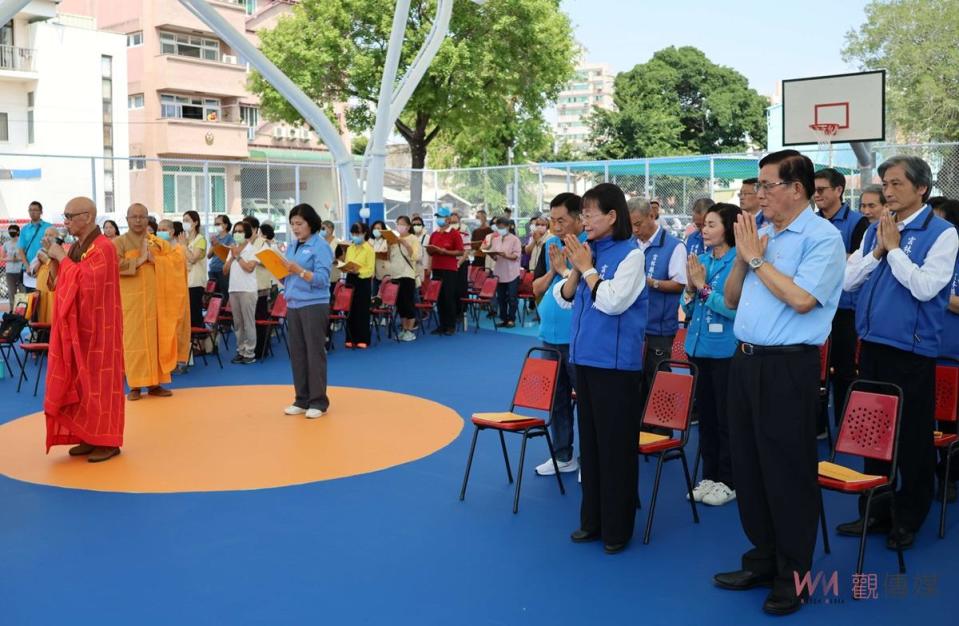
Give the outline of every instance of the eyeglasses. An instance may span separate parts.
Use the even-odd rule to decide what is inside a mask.
[[[85,215],[89,212],[80,212],[76,213],[64,213],[64,221],[69,221],[77,217],[84,215]]]
[[[756,195],[756,192],[739,192],[737,196],[741,198],[753,195]]]
[[[835,187],[828,186],[826,187],[815,187],[814,190],[817,195],[821,195],[827,190],[832,189]]]
[[[760,191],[770,192],[774,188],[781,185],[788,185],[795,181],[780,181],[773,183],[763,183],[761,182],[756,184],[757,193]]]

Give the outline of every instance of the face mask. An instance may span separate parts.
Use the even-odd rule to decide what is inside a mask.
[[[423,225],[419,224],[415,224],[414,226],[413,224],[413,229],[414,233],[419,234],[423,231]]]
[[[446,222],[447,223],[445,218],[436,218],[436,225],[441,228],[446,226]]]
[[[324,236],[327,238],[332,238],[333,236],[333,232],[329,230],[324,230]]]
[[[380,229],[373,229],[372,232],[374,239],[378,239],[381,238],[382,234]]]
[[[354,244],[358,245],[363,243],[364,239],[362,235],[354,234],[352,236],[351,234],[351,239]]]
[[[496,232],[502,237],[507,235],[509,231],[508,227],[496,227]]]
[[[157,237],[165,241],[169,241],[171,240],[171,236],[169,232],[165,231],[158,231],[157,233]]]
[[[462,226],[458,223],[452,223],[454,224],[450,224],[450,227],[451,231],[459,231],[461,227]]]
[[[236,233],[233,237],[234,237],[235,244],[240,245],[244,243],[246,239],[245,234],[240,233]]]
[[[404,235],[408,233],[409,231],[409,227],[405,224],[397,224],[397,229],[399,233]]]
[[[19,236],[19,232],[11,231],[8,233],[11,238],[15,238]]]
[[[546,232],[547,228],[546,226],[541,225],[537,225],[535,228],[536,232],[541,233],[542,233]]]
[[[193,224],[189,222],[184,222],[183,225],[184,232],[188,233],[188,234],[193,232]]]

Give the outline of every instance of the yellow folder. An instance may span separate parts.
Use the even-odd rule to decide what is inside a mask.
[[[230,252],[229,248],[223,245],[219,244],[214,244],[213,249],[214,254],[218,257],[221,261],[226,262]]]
[[[282,280],[291,273],[287,270],[284,264],[284,259],[274,250],[270,248],[265,248],[256,254],[257,257],[268,271],[278,280]]]

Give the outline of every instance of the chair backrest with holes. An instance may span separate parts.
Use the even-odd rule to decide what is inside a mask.
[[[388,277],[384,277],[379,286],[378,292],[377,292],[376,296],[382,300],[384,296],[385,291],[391,283]]]
[[[486,278],[479,295],[480,298],[487,299],[493,298],[496,293],[496,289],[499,281],[494,277],[490,277]]]
[[[395,283],[385,281],[380,290],[381,296],[381,301],[383,306],[395,306],[398,296],[399,285]]]
[[[894,454],[897,421],[899,413],[899,397],[892,395],[853,390],[849,395],[835,448],[835,452],[855,455],[885,461],[891,461]]]
[[[277,296],[271,311],[271,316],[278,319],[281,319],[287,317],[287,308],[288,310],[287,302],[283,293],[279,293]]]
[[[216,281],[214,280],[209,280],[206,285],[205,292],[205,293],[209,294],[215,292],[216,286]]]
[[[204,323],[210,325],[214,325],[217,321],[218,316],[219,316],[222,303],[222,297],[211,297],[208,303],[206,312],[203,319]]]
[[[483,280],[480,278],[481,274],[484,270],[484,268],[479,266],[470,266],[468,270],[468,282],[472,285],[476,285],[478,280]]]
[[[528,296],[533,294],[533,286],[534,276],[532,272],[526,272],[522,275],[518,290],[518,295],[526,295]]]
[[[643,426],[652,426],[684,431],[688,428],[688,422],[693,395],[694,376],[662,371],[657,371],[654,378],[653,385],[646,403],[642,421]]]
[[[513,408],[517,407],[551,412],[553,403],[560,362],[556,360],[549,360],[527,355],[520,376],[513,398]]]
[[[959,403],[959,363],[957,366],[943,365],[937,365],[935,377],[935,390],[936,396],[935,419],[941,422],[957,422],[957,403]]]
[[[335,294],[333,306],[333,311],[346,312],[351,309],[354,288],[348,285],[343,285],[338,288]]]
[[[424,298],[427,302],[432,303],[436,302],[438,300],[442,284],[440,280],[434,280],[429,282]]]
[[[689,360],[685,349],[685,342],[687,335],[687,329],[681,326],[677,331],[673,341],[672,352],[672,359],[679,360]]]

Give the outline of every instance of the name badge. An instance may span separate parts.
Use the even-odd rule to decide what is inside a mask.
[[[724,329],[723,324],[713,323],[708,325],[708,331],[711,333],[722,333]]]

